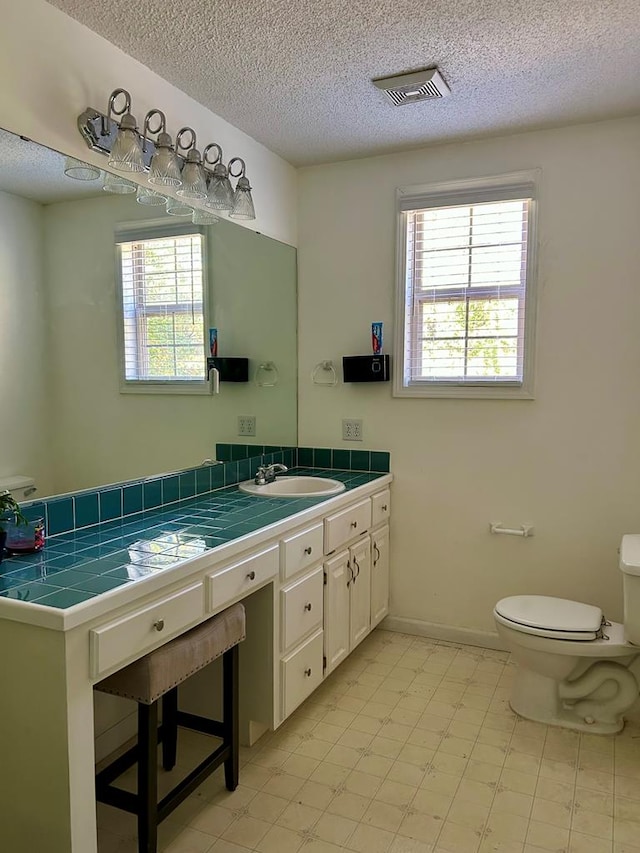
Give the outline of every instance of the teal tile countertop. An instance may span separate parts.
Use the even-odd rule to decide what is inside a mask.
[[[0,596],[60,609],[66,609],[123,585],[130,584],[190,559],[325,501],[328,497],[306,498],[286,498],[260,497],[244,494],[234,485],[201,496],[177,502],[167,507],[147,511],[48,538],[44,550],[36,554],[7,557],[0,565]],[[384,476],[380,473],[304,468],[294,468],[290,474],[327,476],[345,483],[348,491]]]

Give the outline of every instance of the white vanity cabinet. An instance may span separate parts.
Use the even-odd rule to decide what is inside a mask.
[[[280,718],[284,719],[319,685],[323,677],[323,575],[322,562],[323,528],[322,523],[317,523],[294,532],[280,540],[280,572],[281,582],[279,596],[280,618]]]
[[[389,572],[390,566],[389,543],[389,526],[386,524],[372,531],[371,542],[371,629],[377,626],[389,611]]]
[[[48,853],[97,853],[94,784],[97,733],[112,752],[135,732],[135,719],[126,708],[110,728],[95,732],[93,683],[241,600],[247,612],[247,635],[240,649],[240,716],[244,740],[252,744],[265,730],[277,728],[321,683],[388,612],[390,490],[391,474],[381,474],[379,478],[302,510],[165,571],[154,573],[140,582],[129,583],[65,610],[0,597],[0,647],[12,650],[3,660],[3,688],[0,692],[0,716],[11,735],[4,750],[0,781],[11,780],[3,787],[3,846],[12,853],[29,853],[46,836]],[[187,682],[181,699],[192,713],[203,713],[211,699],[210,673],[202,671]],[[39,808],[29,813],[30,825],[25,832],[24,803],[38,801]],[[65,783],[51,788],[51,778],[62,779]]]
[[[370,591],[371,575],[371,539],[367,534],[352,546],[326,561],[324,568],[325,576],[325,646],[326,674],[333,670],[362,640],[369,633],[371,625]]]

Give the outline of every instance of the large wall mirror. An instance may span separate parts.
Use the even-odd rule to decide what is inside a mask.
[[[218,328],[218,355],[249,358],[249,382],[221,382],[219,394],[121,393],[118,292],[116,270],[115,233],[120,225],[164,217],[174,225],[180,220],[136,201],[136,195],[113,195],[102,190],[103,180],[76,181],[64,176],[65,156],[7,132],[0,130],[0,478],[15,475],[35,477],[39,497],[191,467],[215,456],[215,442],[244,442],[262,445],[296,444],[297,425],[296,398],[296,249],[227,221],[205,227],[209,324]],[[238,419],[242,414],[256,417],[256,437],[238,437]],[[260,364],[271,361],[277,369],[277,384],[255,377]]]

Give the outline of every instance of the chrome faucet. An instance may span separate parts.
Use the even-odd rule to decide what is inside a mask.
[[[286,473],[288,470],[287,466],[279,463],[275,463],[273,464],[259,467],[254,479],[255,485],[265,485],[275,481],[277,474]]]

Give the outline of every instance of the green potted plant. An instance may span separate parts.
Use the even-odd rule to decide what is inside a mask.
[[[23,514],[18,504],[14,499],[10,492],[5,490],[0,492],[0,562],[2,562],[7,535],[7,525],[12,523],[18,525],[23,524],[27,525],[28,521]]]

